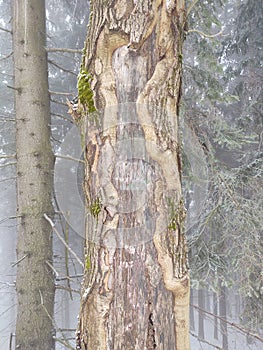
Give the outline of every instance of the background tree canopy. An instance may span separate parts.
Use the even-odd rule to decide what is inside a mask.
[[[184,61],[185,72],[182,114],[187,124],[197,136],[207,163],[208,178],[206,200],[195,225],[192,225],[189,231],[189,239],[191,251],[192,281],[194,285],[201,286],[218,291],[220,283],[242,295],[244,308],[241,317],[243,323],[254,329],[262,328],[263,311],[262,306],[262,193],[262,67],[262,7],[255,1],[218,1],[208,2],[194,1],[189,17],[189,29],[185,46]],[[185,160],[185,188],[191,191],[193,172],[186,155]],[[207,34],[222,33],[213,38],[209,38],[191,29]],[[195,193],[188,202],[195,201]]]

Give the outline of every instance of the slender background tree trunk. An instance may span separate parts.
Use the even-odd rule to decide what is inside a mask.
[[[201,339],[205,339],[204,332],[204,314],[203,310],[205,309],[204,297],[204,290],[202,289],[198,289],[198,307],[200,308],[198,316],[198,337]]]
[[[221,318],[226,319],[227,319],[227,290],[225,286],[223,284],[221,280],[220,282],[220,286],[219,305],[219,313]],[[222,320],[220,320],[220,329],[222,336],[222,346],[224,350],[228,350],[228,330],[227,323]]]
[[[218,314],[218,298],[217,293],[213,292],[213,314],[215,315],[214,320],[214,338],[217,339],[218,339],[218,316],[217,318]]]
[[[82,115],[86,144],[86,174],[85,191],[87,199],[87,218],[85,272],[77,342],[78,349],[123,349],[127,350],[142,349],[189,350],[189,279],[184,231],[185,212],[181,191],[181,176],[180,147],[178,137],[178,106],[180,97],[183,30],[185,17],[184,1],[117,1],[95,1],[91,3],[91,16],[84,59],[79,78],[79,111]]]
[[[51,229],[43,217],[44,212],[51,216],[53,212],[51,200],[52,194],[52,182],[53,158],[50,142],[50,111],[48,87],[47,61],[45,49],[45,0],[15,0],[14,5],[13,27],[14,31],[14,55],[16,126],[17,164],[17,213],[18,217],[17,266],[17,277],[16,284],[18,303],[18,309],[16,331],[16,348],[20,350],[47,350],[54,349],[54,344],[52,332],[52,325],[54,294],[54,284],[52,272],[47,263],[52,263],[52,238]]]
[[[190,329],[193,331],[195,331],[195,317],[193,303],[194,305],[194,299],[193,297],[194,289],[191,289],[190,294],[190,306],[191,304],[190,311]]]

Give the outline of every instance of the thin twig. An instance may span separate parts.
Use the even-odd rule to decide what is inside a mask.
[[[64,290],[69,292],[71,294],[72,292],[76,293],[80,295],[81,294],[80,290],[73,289],[70,287],[60,286],[62,285],[56,285],[55,288],[58,289]],[[72,301],[72,297],[71,295],[71,299]]]
[[[78,275],[70,276],[60,277],[56,278],[56,281],[61,281],[69,279],[70,280],[72,279],[73,281],[73,278],[79,278],[83,277],[83,274],[76,274]]]
[[[12,52],[8,54],[7,55],[0,58],[0,61],[7,59],[13,55],[13,52]]]
[[[16,162],[10,162],[12,163],[8,163],[1,165],[0,164],[0,168],[3,168],[9,166],[16,165]]]
[[[60,343],[69,349],[75,350],[75,348],[74,348],[68,343],[58,338],[54,338],[54,340]]]
[[[219,350],[223,350],[222,348],[215,345],[211,343],[206,340],[201,338],[194,334],[195,333],[190,332],[190,334],[194,337],[198,339],[198,341],[199,341],[213,347],[214,348]]]
[[[0,317],[4,316],[5,314],[9,312],[9,310],[10,310],[16,307],[16,304],[14,304],[4,310],[0,315]]]
[[[5,218],[1,220],[0,219],[0,224],[1,224],[6,221],[14,219],[18,219],[17,218],[22,216],[12,216]]]
[[[66,227],[64,231],[64,226],[63,226],[61,217],[59,217],[61,224],[61,226],[67,245],[69,241],[69,228],[67,222],[66,220]],[[66,275],[69,275],[69,256],[68,251],[69,250],[65,249],[65,259]],[[70,280],[68,279],[66,282],[68,287],[71,300],[73,300],[73,298],[71,290]]]
[[[25,255],[17,261],[10,266],[13,267],[14,267],[24,260],[27,256],[28,258],[28,254]]]
[[[190,29],[185,33],[197,33],[202,36],[206,38],[214,38],[223,34],[223,30],[221,30],[221,31],[217,33],[212,35],[208,34],[205,33],[199,30],[195,29]]]
[[[6,87],[19,92],[20,93],[22,89],[20,87],[18,88],[8,85],[6,85]]]
[[[54,100],[53,98],[50,99],[52,103],[53,102],[64,106],[67,106],[67,104],[58,100]]]
[[[4,122],[9,121],[15,122],[15,120],[17,119],[3,116],[0,116],[0,120],[1,118]]]
[[[49,90],[49,93],[55,95],[63,95],[67,96],[71,95],[74,96],[74,94],[73,93],[63,92],[58,92]]]
[[[82,53],[82,49],[77,49],[61,48],[46,48],[46,51],[49,52],[61,52],[76,53]]]
[[[16,158],[16,154],[11,154],[13,155],[2,155],[1,154],[0,159],[15,158]]]
[[[17,285],[14,283],[4,282],[0,282],[0,284],[4,285],[8,287],[14,287]]]
[[[0,180],[0,182],[11,181],[9,180],[14,180],[18,177],[8,177],[10,178],[5,178]]]
[[[55,154],[55,155],[56,158],[60,158],[74,161],[80,163],[78,162],[85,164],[85,162],[83,160],[75,158],[70,156],[66,156],[60,155]]]
[[[59,328],[56,323],[54,319],[49,313],[45,305],[44,304],[43,296],[41,290],[39,290],[41,305],[43,308],[48,317],[51,321],[53,326],[56,330],[56,333],[59,329]],[[71,347],[71,346],[66,340],[66,338],[62,332],[60,332],[62,335],[64,339],[65,340],[64,345],[71,349],[75,350],[75,349]],[[53,338],[56,340],[58,340],[55,337]]]
[[[1,27],[0,26],[0,30],[7,32],[11,34],[13,33],[11,30]]]
[[[72,124],[73,124],[73,120],[72,119],[60,114],[51,113],[52,116],[56,117],[61,118],[71,123]]]
[[[41,291],[39,289],[40,298],[42,307],[44,305],[43,296]],[[49,314],[48,313],[48,315],[49,315]],[[51,317],[51,319],[52,319],[52,318]]]
[[[68,250],[76,259],[80,265],[84,268],[84,265],[80,258],[77,255],[69,246],[65,241],[64,238],[63,238],[55,227],[55,225],[51,219],[46,215],[48,214],[43,214],[44,218],[48,221],[54,232],[60,240],[65,246]]]
[[[76,76],[78,75],[74,72],[63,67],[59,65],[53,61],[52,60],[48,60],[48,64],[49,63],[58,68],[64,71],[65,72],[69,73],[75,76]]]
[[[52,264],[47,261],[46,262],[46,263],[52,270],[55,274],[57,278],[59,275],[59,274]]]
[[[224,318],[213,313],[207,311],[195,305],[191,304],[190,304],[191,306],[200,311],[213,317],[218,318],[218,319],[235,328],[236,328],[243,333],[244,333],[253,337],[262,342],[263,342],[263,338],[258,335],[258,334],[250,332],[250,331],[232,322],[228,321]]]
[[[199,0],[193,0],[193,1],[187,10],[186,17],[188,17],[188,16],[192,10]]]
[[[9,350],[12,350],[12,342],[13,338],[15,335],[16,334],[10,333],[9,344]]]

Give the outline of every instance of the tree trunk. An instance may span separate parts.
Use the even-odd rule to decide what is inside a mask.
[[[199,309],[198,320],[198,338],[202,339],[206,339],[204,337],[204,312],[205,306],[204,297],[205,299],[204,290],[202,289],[198,289],[198,305]]]
[[[44,212],[51,216],[53,212],[51,199],[52,195],[52,184],[53,156],[50,143],[50,109],[48,87],[47,60],[45,49],[45,2],[41,0],[15,0],[13,21],[14,25],[13,32],[15,87],[17,164],[17,213],[18,217],[17,266],[17,277],[16,284],[18,304],[18,309],[16,329],[16,348],[20,350],[47,350],[54,349],[54,342],[52,332],[53,327],[52,323],[54,295],[54,284],[52,272],[47,263],[52,263],[52,238],[51,229],[43,217]]]
[[[190,306],[191,304],[190,311],[190,329],[193,331],[195,331],[195,321],[194,306],[193,308],[194,302],[194,296],[193,298],[194,289],[191,289],[190,292]]]
[[[214,325],[214,338],[217,339],[218,339],[218,300],[217,293],[215,292],[213,292],[213,314],[215,315],[213,323]]]
[[[149,1],[141,0],[134,2],[126,0],[100,1],[91,2],[91,14],[85,52],[78,83],[79,99],[78,118],[82,120],[86,149],[86,172],[85,191],[87,202],[87,216],[85,262],[85,271],[77,340],[77,349],[119,349],[132,350],[169,349],[189,350],[189,279],[184,228],[185,209],[182,201],[180,150],[178,135],[178,107],[180,96],[181,80],[182,47],[185,19],[184,1]]]
[[[227,291],[226,287],[222,284],[222,281],[220,281],[220,286],[219,305],[219,313],[221,318],[220,321],[220,329],[222,336],[222,346],[224,350],[228,350],[228,331],[227,324],[224,320],[224,319],[227,320]]]

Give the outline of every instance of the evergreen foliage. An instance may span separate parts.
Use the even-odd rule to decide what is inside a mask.
[[[206,159],[209,176],[207,199],[198,221],[189,231],[189,241],[191,248],[191,260],[193,285],[205,286],[216,291],[222,284],[240,293],[244,300],[242,320],[246,325],[255,329],[262,328],[263,311],[262,256],[263,251],[262,238],[262,182],[262,75],[261,71],[262,57],[262,8],[257,1],[236,0],[227,3],[223,1],[204,2],[196,1],[189,16],[189,29],[185,50],[184,96],[181,110],[187,124],[199,138],[200,147],[204,152]],[[203,37],[190,30],[193,28],[208,34],[219,32],[223,27],[223,34],[214,38]],[[185,176],[191,176],[191,170],[185,158]],[[189,204],[195,202],[195,198],[190,196]],[[186,182],[185,187],[191,190],[191,184]]]

